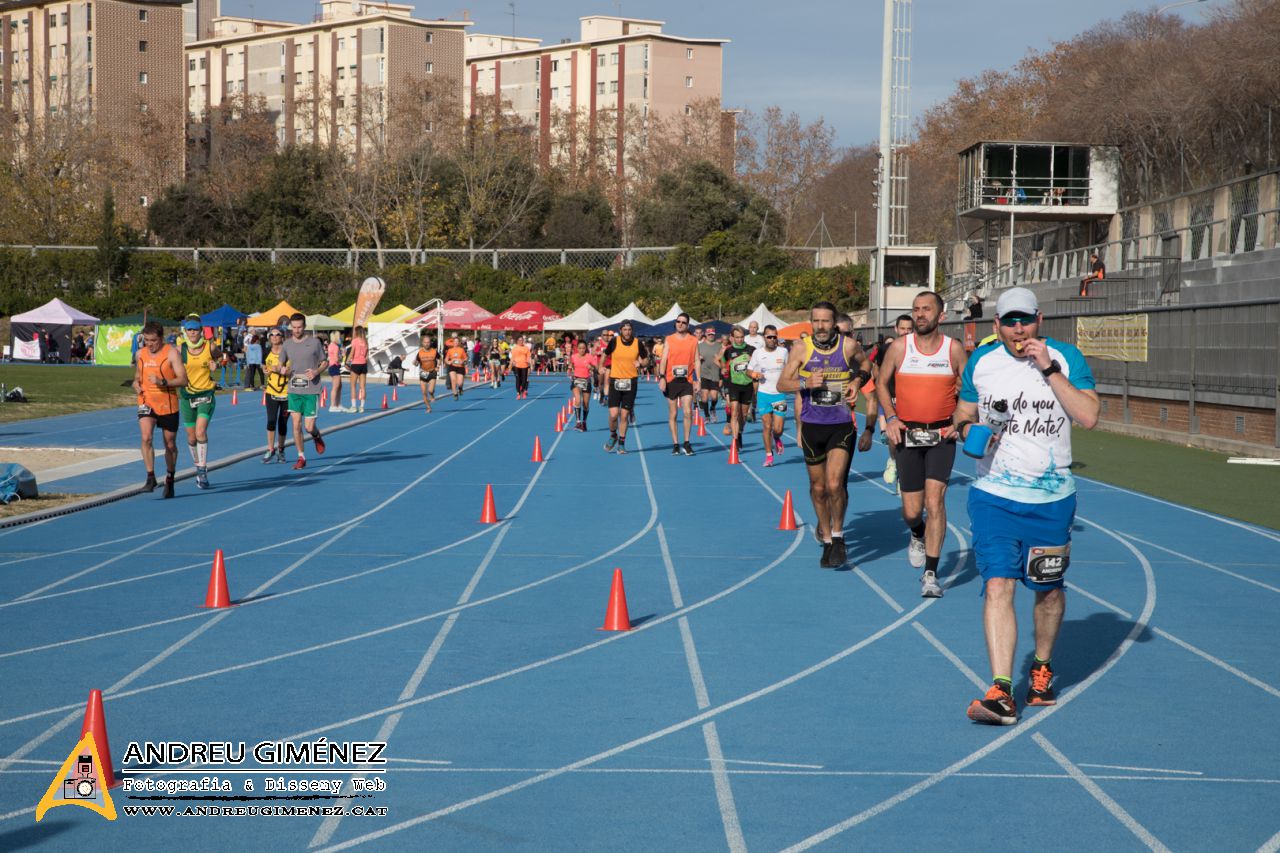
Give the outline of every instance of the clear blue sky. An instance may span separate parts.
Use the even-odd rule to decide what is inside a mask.
[[[516,33],[550,42],[579,37],[578,17],[594,13],[666,20],[665,31],[682,36],[727,38],[724,78],[725,106],[757,111],[776,104],[810,121],[822,117],[836,129],[838,145],[854,145],[874,141],[878,133],[883,0],[802,0],[793,3],[758,0],[621,0],[516,0]],[[1076,35],[1103,20],[1116,19],[1131,11],[1152,9],[1168,4],[1143,0],[973,0],[915,0],[914,7],[910,109],[914,116],[948,96],[958,79],[977,75],[987,68],[1008,69],[1030,49],[1042,49]],[[414,17],[459,19],[465,13],[476,22],[472,32],[512,33],[508,0],[464,0],[465,6],[418,2]],[[308,0],[222,0],[223,13],[308,22],[319,7]],[[1209,9],[1229,0],[1209,0],[1170,11],[1198,24]]]

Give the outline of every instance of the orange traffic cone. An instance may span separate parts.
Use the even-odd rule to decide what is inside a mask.
[[[558,433],[563,432],[565,421],[563,411],[559,411],[557,414],[556,422],[554,431]]]
[[[728,464],[735,465],[740,464],[740,460],[737,442],[736,440],[731,440],[728,460]]]
[[[795,531],[797,527],[793,505],[792,491],[788,489],[785,494],[781,516],[778,527],[779,530],[788,531]]]
[[[398,401],[398,388],[393,387],[392,396],[392,401]]]
[[[604,624],[600,629],[606,631],[630,631],[632,626],[630,622],[621,569],[615,567]]]
[[[480,523],[485,524],[493,524],[499,521],[496,510],[493,493],[491,485],[487,484],[485,493],[484,502]]]
[[[238,406],[238,391],[234,388],[232,392],[231,404],[234,406]]]
[[[101,690],[92,689],[88,700],[82,725],[81,738],[91,733],[100,760],[103,766],[99,768],[103,784],[109,789],[117,787],[122,784],[122,780],[115,779],[103,707]]]
[[[328,391],[327,386],[326,388],[322,388],[322,392],[320,396],[319,406],[322,410],[327,407],[327,399]]]
[[[205,600],[203,607],[208,608],[224,608],[232,606],[229,595],[223,551],[220,549],[216,549]]]
[[[382,399],[381,409],[389,409],[387,396],[384,392]]]
[[[706,437],[706,432],[705,421],[700,419],[697,424],[697,433],[696,433],[698,437]]]
[[[261,406],[265,407],[266,400],[267,394],[266,396],[266,392],[264,389],[261,399]]]
[[[535,463],[540,463],[544,462],[542,449],[539,436],[535,436],[535,441],[531,461]]]

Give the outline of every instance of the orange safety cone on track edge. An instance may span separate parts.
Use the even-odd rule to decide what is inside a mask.
[[[621,568],[615,568],[613,576],[609,600],[604,623],[600,630],[609,631],[630,631],[632,626],[630,622]]]
[[[238,406],[238,390],[232,389],[231,404],[234,406]]]
[[[740,458],[736,439],[731,439],[728,461],[728,464],[735,465],[740,464]]]
[[[699,420],[697,424],[697,433],[696,433],[698,437],[705,437],[706,433],[705,420]]]
[[[215,553],[205,600],[203,608],[224,608],[232,606],[229,594],[223,551],[218,548]]]
[[[103,784],[109,789],[115,788],[122,784],[122,780],[117,780],[114,776],[113,765],[103,708],[102,695],[100,689],[92,689],[88,700],[82,725],[81,738],[88,734],[92,734],[95,747],[102,765],[100,771]]]
[[[490,524],[497,523],[499,520],[496,512],[496,508],[491,484],[487,484],[486,487],[484,501],[480,523],[485,524]]]
[[[398,401],[398,388],[393,387],[392,394],[392,401]]]
[[[387,395],[384,393],[382,398],[381,409],[389,409]]]
[[[535,436],[535,441],[531,461],[535,463],[540,463],[544,462],[543,453],[540,441],[540,437]]]
[[[793,531],[797,529],[797,525],[793,505],[793,500],[791,491],[789,488],[784,495],[783,506],[779,524],[777,529],[784,531]]]

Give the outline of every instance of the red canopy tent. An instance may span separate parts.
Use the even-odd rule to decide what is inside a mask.
[[[469,330],[493,317],[492,313],[470,301],[449,301],[444,303],[440,313],[443,319],[444,327],[448,329],[462,329]],[[436,328],[436,311],[432,310],[422,315],[416,322],[427,328]]]
[[[541,331],[545,323],[562,317],[540,302],[534,301],[522,301],[516,303],[505,311],[489,320],[475,326],[476,330],[489,331],[499,330],[506,331]]]

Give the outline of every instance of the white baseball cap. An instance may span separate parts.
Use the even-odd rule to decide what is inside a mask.
[[[996,316],[1001,317],[1011,314],[1024,314],[1033,316],[1039,313],[1039,309],[1037,297],[1030,289],[1022,287],[1013,287],[1002,292],[998,299],[996,309]]]

